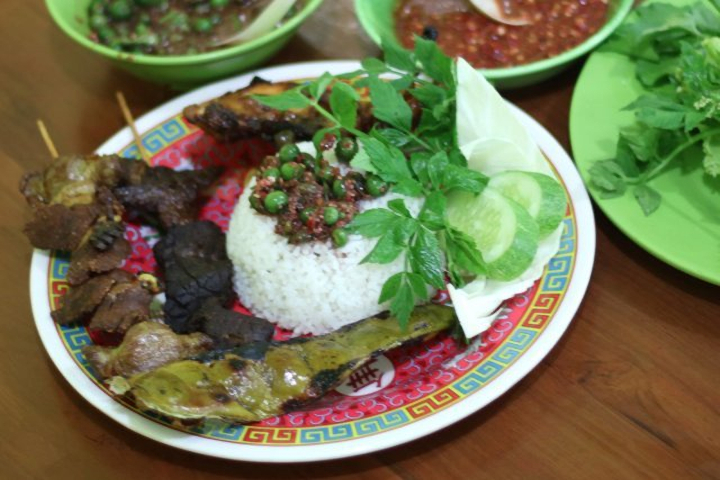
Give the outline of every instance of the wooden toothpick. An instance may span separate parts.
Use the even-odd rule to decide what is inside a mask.
[[[150,157],[143,145],[142,140],[137,129],[133,118],[123,94],[119,90],[116,94],[117,100],[126,122],[130,128],[135,142],[138,148],[141,157],[144,161],[149,163]]]
[[[38,119],[37,121],[37,125],[41,135],[52,158],[57,159],[59,155],[55,146],[42,120]]]

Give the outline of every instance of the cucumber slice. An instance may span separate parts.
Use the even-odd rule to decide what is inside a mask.
[[[520,276],[531,264],[538,248],[539,236],[537,224],[524,207],[490,187],[486,187],[478,197],[468,193],[456,193],[448,199],[447,214],[450,225],[471,236],[482,254],[488,269],[487,278],[508,281]]]
[[[516,171],[506,171],[493,176],[488,185],[507,197],[523,206],[536,221],[541,239],[546,237],[556,230],[565,215],[567,204],[566,194],[560,183],[550,176],[534,172]]]

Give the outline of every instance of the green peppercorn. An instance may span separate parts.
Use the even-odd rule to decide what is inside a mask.
[[[339,161],[344,162],[349,162],[356,155],[358,151],[358,147],[357,142],[353,139],[349,137],[342,137],[336,145],[335,150],[336,155]]]
[[[281,148],[286,145],[295,143],[295,133],[291,130],[282,130],[274,135],[273,139],[275,144],[277,148]]]
[[[145,24],[141,23],[138,23],[135,27],[134,31],[135,35],[141,36],[146,34],[150,32],[150,28]]]
[[[194,30],[199,33],[206,33],[210,32],[213,28],[213,23],[211,19],[203,17],[199,17],[194,20],[192,25]]]
[[[334,181],[332,186],[333,194],[336,198],[342,200],[346,198],[347,192],[345,184],[343,179],[339,178]]]
[[[339,248],[347,244],[348,240],[348,235],[346,230],[342,228],[336,228],[332,233],[332,240],[334,245]]]
[[[299,217],[300,219],[303,223],[307,223],[308,221],[314,213],[316,209],[313,207],[307,207],[309,208],[304,208],[300,213]]]
[[[328,182],[332,181],[334,177],[332,168],[328,166],[324,167],[322,167],[317,174],[317,178],[321,181]]]
[[[297,146],[293,144],[287,144],[280,148],[279,154],[279,158],[282,163],[288,163],[297,159],[301,152]]]
[[[301,156],[301,163],[309,170],[314,171],[316,168],[317,160],[311,155],[307,153],[302,153]]]
[[[323,218],[326,225],[331,226],[335,224],[340,218],[340,213],[338,209],[332,206],[324,207],[323,214]]]
[[[286,193],[281,191],[272,191],[265,197],[264,204],[265,207],[269,213],[277,213],[284,209],[287,205],[288,201],[288,197]]]
[[[92,13],[103,14],[105,9],[104,3],[103,0],[92,0],[88,9],[90,13]]]
[[[99,40],[104,43],[109,44],[115,41],[116,35],[115,31],[109,26],[105,26],[97,29],[97,35]]]
[[[300,176],[304,168],[301,165],[294,162],[289,162],[291,163],[286,163],[282,165],[280,169],[280,173],[283,179],[288,181],[296,178]]]
[[[133,7],[130,0],[113,0],[108,6],[108,13],[112,19],[120,21],[129,19],[132,15]]]
[[[263,211],[262,205],[260,201],[259,197],[254,194],[250,196],[249,201],[250,204],[253,209],[259,212]]]
[[[108,25],[108,21],[107,17],[102,14],[93,14],[89,19],[90,25],[93,30],[97,30]]]
[[[278,179],[280,175],[280,171],[276,168],[267,168],[263,173],[263,178],[271,178]]]
[[[373,175],[369,175],[366,180],[366,188],[369,194],[374,197],[379,197],[383,195],[387,192],[388,188],[387,183],[383,181],[380,177]]]
[[[226,7],[229,3],[229,0],[210,0],[210,3],[211,7],[216,8],[222,8]]]

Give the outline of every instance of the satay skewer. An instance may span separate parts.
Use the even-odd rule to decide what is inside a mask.
[[[51,137],[50,136],[43,121],[39,119],[37,121],[37,125],[41,135],[51,156],[53,160],[58,158],[59,156],[58,152]]]
[[[150,160],[150,156],[146,149],[143,146],[141,137],[136,127],[134,119],[130,111],[124,96],[119,90],[116,94],[117,100],[126,122],[132,133],[135,142],[138,148],[141,158],[148,164]]]

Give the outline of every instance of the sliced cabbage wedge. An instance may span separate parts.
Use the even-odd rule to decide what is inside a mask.
[[[460,149],[467,159],[469,167],[490,176],[506,170],[517,170],[553,174],[543,155],[530,135],[508,106],[506,102],[485,78],[463,59],[459,59],[457,63],[457,130]]]
[[[457,61],[457,127],[459,147],[467,159],[469,167],[490,177],[490,188],[511,199],[514,205],[513,210],[524,209],[529,217],[542,224],[537,232],[539,240],[530,260],[524,258],[524,269],[519,268],[520,263],[513,265],[513,276],[499,274],[490,268],[487,277],[480,276],[462,288],[449,285],[448,290],[466,338],[471,338],[487,330],[502,311],[501,305],[506,300],[529,289],[542,275],[547,264],[558,251],[564,226],[559,211],[565,212],[566,200],[561,186],[557,184],[552,170],[528,131],[517,118],[512,110],[487,80],[463,59]],[[448,216],[462,212],[466,217],[476,215],[482,210],[454,204],[452,197],[448,203]],[[547,180],[523,175],[515,172],[528,172],[548,176]],[[483,230],[494,228],[507,232],[507,226],[500,223],[494,226],[486,225]],[[480,250],[482,238],[475,239]]]

